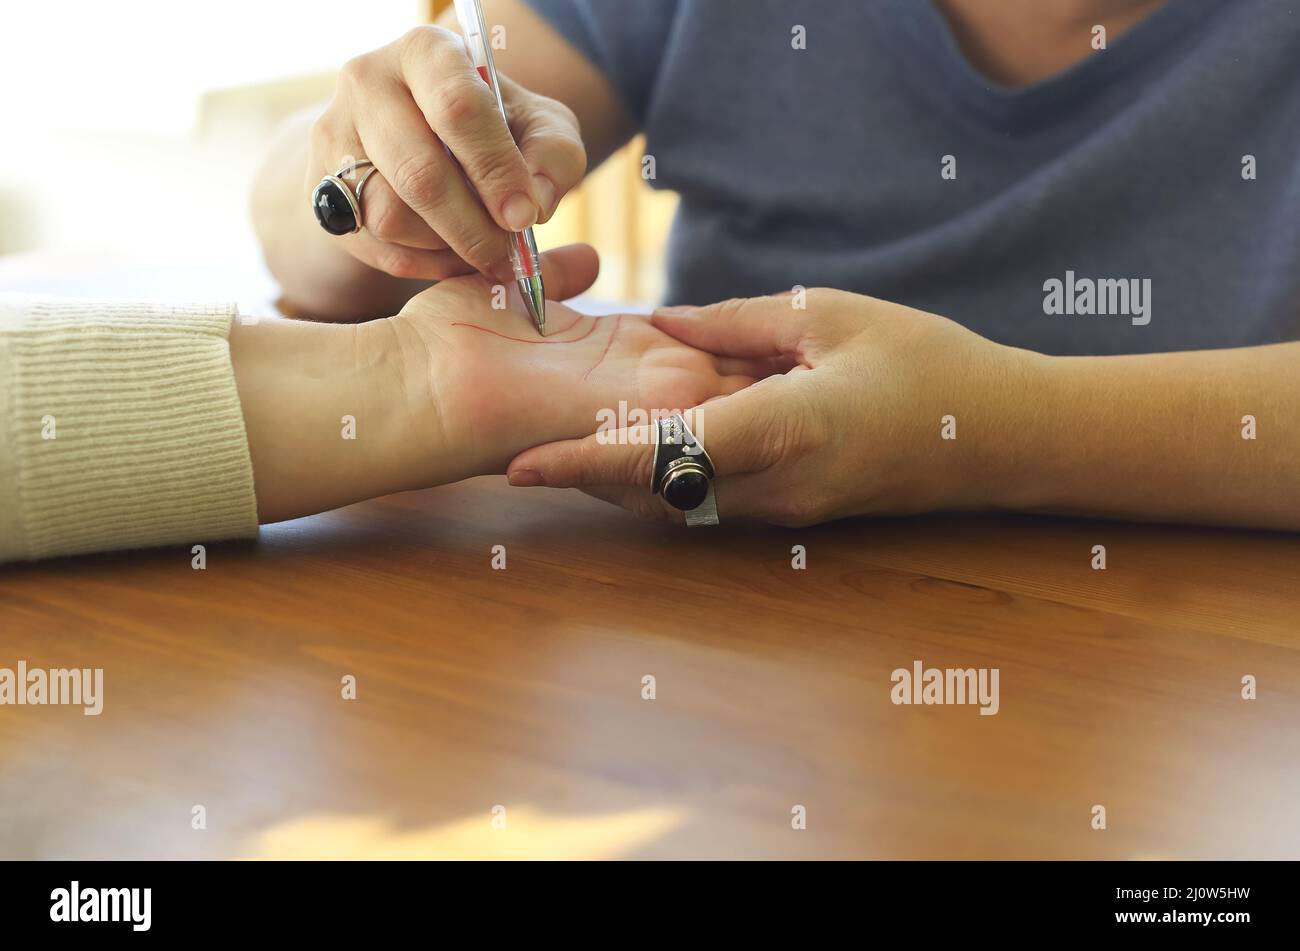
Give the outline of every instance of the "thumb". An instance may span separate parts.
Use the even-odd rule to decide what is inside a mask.
[[[653,424],[601,431],[581,439],[556,442],[528,449],[513,460],[506,471],[512,485],[585,488],[623,486],[639,488],[649,495],[653,465],[655,429]],[[783,406],[789,381],[783,377],[774,377],[683,413],[688,424],[712,459],[717,479],[760,471],[776,462],[782,449]]]
[[[594,248],[585,244],[571,244],[543,252],[540,259],[546,296],[549,300],[562,301],[580,294],[590,288],[599,272],[599,259]],[[424,313],[451,295],[476,306],[493,293],[493,285],[488,279],[477,273],[440,281],[410,299],[402,309],[402,313]],[[510,294],[517,296],[512,281],[504,284]],[[517,314],[523,315],[521,304]]]
[[[551,300],[562,301],[583,293],[591,287],[599,274],[600,264],[598,255],[594,248],[584,243],[576,243],[548,250],[540,258],[546,297]]]

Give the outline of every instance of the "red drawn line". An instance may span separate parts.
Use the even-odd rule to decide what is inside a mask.
[[[622,315],[618,315],[614,321],[614,327],[602,353],[596,362],[584,374],[582,378],[585,382],[590,374],[600,366],[612,347],[615,338],[619,331],[621,323]]]
[[[576,314],[573,321],[566,327],[560,330],[556,331],[556,334],[562,334],[570,330],[582,319],[583,315],[581,314]]]
[[[592,326],[581,336],[569,340],[547,339],[527,339],[513,337],[485,327],[466,322],[453,322],[450,326],[458,326],[483,331],[503,339],[528,344],[558,344],[576,342],[580,341],[591,335],[595,328],[595,320]],[[579,314],[568,326],[555,332],[557,336],[571,330],[582,319],[583,315]]]

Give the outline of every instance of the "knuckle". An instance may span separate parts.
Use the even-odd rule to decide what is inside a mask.
[[[365,230],[383,242],[390,243],[400,243],[406,237],[408,229],[407,215],[409,210],[395,194],[386,188],[371,196],[368,191],[365,197],[364,219]]]
[[[561,124],[569,127],[576,131],[581,127],[576,114],[566,103],[555,99],[547,99],[555,111]],[[581,148],[580,136],[574,136],[573,140],[580,148],[581,153],[585,158],[585,149]]]
[[[345,62],[338,73],[338,86],[343,90],[352,90],[364,87],[370,83],[376,76],[377,68],[375,53],[366,53],[352,58]]]
[[[587,154],[584,146],[579,139],[567,135],[556,139],[555,146],[559,161],[559,173],[565,176],[566,180],[563,185],[567,187],[577,183],[585,173],[587,165]]]
[[[751,299],[745,298],[729,298],[718,303],[715,307],[715,316],[721,320],[731,320],[740,317],[749,305]]]
[[[816,416],[807,412],[775,412],[769,415],[767,428],[772,464],[785,463],[803,457],[822,445],[825,439],[824,428]]]
[[[461,137],[457,139],[456,157],[469,177],[480,191],[493,192],[526,180],[526,169],[522,157],[497,116],[483,84],[476,79],[446,83],[439,95],[436,127],[458,130]]]
[[[350,140],[350,124],[341,118],[332,107],[313,122],[308,133],[308,142],[312,165],[313,178],[321,169],[332,174],[342,163],[343,154],[348,148],[342,144]]]
[[[505,148],[493,148],[473,157],[467,170],[480,192],[491,194],[505,191],[510,185],[524,179],[526,170],[519,154],[511,145]]]
[[[587,153],[582,140],[580,123],[572,109],[560,101],[529,93],[532,98],[527,104],[527,111],[521,111],[521,115],[529,117],[523,121],[533,136],[545,144],[547,164],[556,167],[547,169],[553,174],[574,175],[580,176],[587,166]]]
[[[431,29],[431,36],[427,37],[424,53],[427,58],[420,63],[420,68],[437,77],[460,77],[469,72],[477,82],[479,76],[472,70],[473,62],[466,42],[457,32],[435,26]]]
[[[445,184],[445,173],[442,165],[423,154],[418,153],[407,156],[401,160],[395,169],[390,181],[393,188],[406,203],[413,208],[418,209],[431,207],[437,203]]]
[[[608,453],[612,447],[605,445],[593,437],[585,438],[576,444],[568,466],[574,475],[577,484],[586,485],[604,484],[612,481],[608,476]]]
[[[385,191],[381,194],[370,195],[367,191],[364,212],[364,226],[376,238],[384,242],[392,242],[398,240],[401,230],[401,211],[404,206],[389,192]]]
[[[467,234],[457,249],[462,258],[481,271],[487,271],[506,257],[506,245],[501,232],[494,229],[484,232],[478,232]]]
[[[455,34],[445,28],[435,25],[422,25],[413,28],[405,33],[397,42],[402,54],[424,60],[426,66],[428,57],[436,56],[439,50],[449,42],[457,40]]]
[[[328,111],[315,120],[310,127],[308,137],[310,150],[314,154],[319,154],[325,151],[332,136],[332,124],[329,119]]]
[[[380,270],[392,276],[400,278],[413,278],[419,276],[419,264],[418,257],[410,250],[397,245],[388,244],[382,247],[377,254],[377,264]]]
[[[636,453],[630,461],[628,468],[628,483],[634,486],[648,487],[651,481],[653,466],[653,449],[648,451]]]
[[[477,77],[445,82],[439,91],[437,108],[440,128],[460,128],[473,121],[475,117],[483,113],[484,103],[482,93],[486,88]]]

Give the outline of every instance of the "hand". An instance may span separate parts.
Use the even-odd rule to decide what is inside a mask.
[[[716,496],[721,519],[750,516],[789,526],[866,513],[907,513],[940,508],[979,508],[997,504],[1004,475],[1017,461],[998,429],[1010,415],[1006,408],[1032,405],[1041,356],[995,344],[944,318],[880,300],[833,290],[807,290],[804,310],[793,295],[730,301],[702,308],[670,308],[655,312],[654,326],[686,344],[717,355],[745,361],[761,382],[685,414],[717,467]],[[579,488],[649,517],[682,521],[682,515],[648,491],[654,445],[647,426],[639,432],[598,439],[594,436],[537,447],[521,454],[508,466],[512,484]],[[955,439],[943,439],[947,416],[953,416]]]
[[[261,520],[274,521],[317,512],[369,497],[501,472],[512,457],[530,446],[582,436],[597,430],[602,410],[617,412],[621,400],[632,409],[668,409],[691,406],[750,385],[763,362],[715,356],[677,341],[638,315],[585,316],[556,302],[548,305],[548,337],[539,338],[516,296],[509,310],[493,309],[494,286],[478,275],[444,281],[412,299],[399,315],[353,326],[276,320],[232,330],[231,349],[247,429]],[[547,291],[561,297],[581,293],[596,278],[596,254],[586,245],[549,251],[542,259]]]
[[[596,432],[604,410],[617,414],[620,402],[633,409],[689,407],[751,385],[762,361],[716,357],[672,338],[639,315],[586,316],[553,301],[547,305],[548,336],[541,338],[525,315],[513,285],[509,289],[511,309],[492,309],[493,286],[479,276],[447,280],[412,299],[397,317],[362,326],[363,334],[391,339],[378,345],[402,357],[397,372],[407,385],[406,404],[414,409],[407,427],[413,438],[421,434],[440,449],[413,481],[421,485],[454,481],[475,475],[504,472],[507,462],[527,447]],[[595,278],[598,263],[590,246],[578,245],[553,250],[542,256],[547,293],[567,298],[585,290]]]
[[[312,128],[306,187],[308,194],[323,177],[362,157],[374,162],[376,172],[367,181],[363,193],[364,229],[356,234],[334,239],[366,265],[395,277],[434,280],[478,271],[506,284],[512,282],[506,231],[518,231],[551,217],[561,197],[581,180],[587,163],[576,117],[563,103],[532,93],[499,74],[510,128],[502,121],[490,89],[476,71],[459,35],[437,26],[424,26],[411,31],[394,43],[352,60],[342,68],[333,100]]]

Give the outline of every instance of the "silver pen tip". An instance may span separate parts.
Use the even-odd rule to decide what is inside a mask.
[[[546,317],[544,288],[542,278],[538,276],[517,279],[517,283],[525,304],[540,336],[545,336]]]

